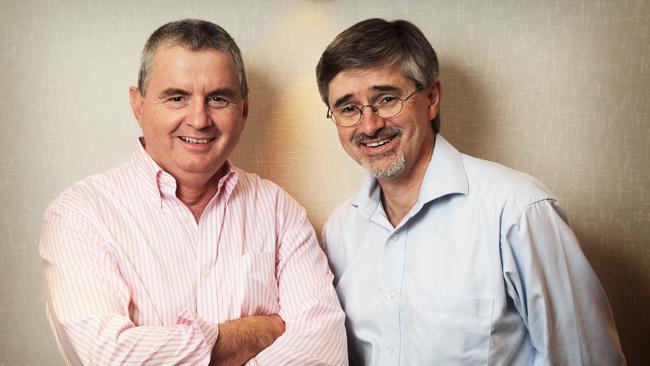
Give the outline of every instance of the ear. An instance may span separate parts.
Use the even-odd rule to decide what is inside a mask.
[[[442,91],[441,87],[441,83],[438,79],[434,84],[427,88],[427,97],[429,101],[428,114],[429,120],[432,120],[438,115],[440,107],[441,95]]]
[[[242,115],[244,123],[247,121],[249,110],[249,101],[248,96],[244,98],[243,97],[242,106]]]
[[[131,107],[134,115],[139,125],[142,129],[142,113],[144,98],[140,93],[138,88],[133,86],[129,88],[129,94]]]

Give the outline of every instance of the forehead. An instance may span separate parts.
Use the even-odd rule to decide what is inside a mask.
[[[405,90],[413,86],[413,82],[402,74],[400,67],[397,64],[392,66],[384,66],[368,68],[361,68],[347,69],[340,72],[330,81],[328,98],[330,102],[343,96],[348,95],[359,97],[365,94],[372,93],[387,87],[392,87],[398,90]]]
[[[152,59],[152,66],[149,76],[149,85],[168,84],[178,84],[179,88],[185,84],[192,85],[209,84],[213,87],[217,86],[226,87],[236,87],[239,91],[239,83],[232,56],[228,51],[207,50],[193,51],[181,46],[161,46],[156,50]]]

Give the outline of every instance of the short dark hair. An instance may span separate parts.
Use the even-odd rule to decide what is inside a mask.
[[[140,94],[144,96],[148,81],[148,77],[151,71],[153,58],[156,50],[160,45],[173,46],[181,46],[193,51],[213,50],[222,51],[227,51],[232,55],[236,72],[240,83],[240,92],[242,97],[247,97],[248,90],[243,61],[240,50],[232,37],[221,27],[213,23],[207,21],[194,19],[186,19],[165,24],[153,32],[146,43],[142,52],[141,63],[138,80],[138,86]]]
[[[334,77],[341,72],[348,69],[398,65],[403,75],[411,80],[419,87],[425,88],[434,84],[438,79],[439,69],[438,61],[435,51],[423,33],[413,24],[404,20],[396,20],[391,22],[377,18],[371,18],[357,23],[340,33],[327,47],[323,53],[316,67],[316,73],[319,92],[324,102],[328,105],[329,84]],[[438,133],[440,128],[440,119],[439,114],[431,121],[434,133]]]

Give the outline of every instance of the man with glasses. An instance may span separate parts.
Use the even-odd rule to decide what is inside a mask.
[[[241,54],[233,39],[221,27],[205,21],[186,20],[165,24],[151,35],[143,51],[138,87],[130,88],[131,106],[143,133],[131,160],[116,169],[82,180],[62,193],[46,211],[40,248],[44,269],[48,315],[60,349],[67,364],[185,365],[346,365],[347,359],[343,314],[332,285],[332,275],[303,208],[278,186],[233,166],[227,160],[237,143],[248,116],[248,91]]]
[[[323,239],[335,279],[336,289],[347,317],[346,323],[351,364],[382,365],[618,365],[625,363],[608,301],[552,193],[534,178],[494,163],[461,154],[439,134],[441,89],[436,53],[419,29],[409,22],[369,19],[354,25],[337,36],[324,52],[316,68],[319,91],[328,109],[327,115],[336,125],[341,145],[370,175],[357,193],[334,211],[324,228]]]

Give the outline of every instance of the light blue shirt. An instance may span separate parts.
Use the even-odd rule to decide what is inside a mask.
[[[380,188],[375,179],[369,177],[358,193],[335,210],[324,228],[324,241],[335,279],[336,289],[347,316],[346,322],[351,365],[618,365],[625,364],[610,308],[603,290],[579,245],[552,193],[536,179],[500,165],[461,154],[438,134],[431,160],[427,168],[416,204],[397,227],[390,225],[380,199]]]

